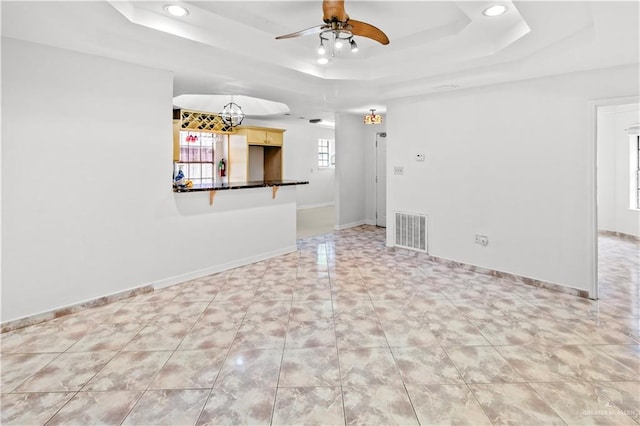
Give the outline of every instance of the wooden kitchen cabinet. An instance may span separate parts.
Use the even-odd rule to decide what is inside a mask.
[[[230,135],[230,181],[277,181],[282,179],[283,169],[283,134],[285,130],[280,129],[245,126],[238,126],[234,135]]]
[[[180,161],[180,120],[173,119],[173,161],[176,162]]]
[[[285,130],[281,129],[268,128],[244,126],[236,127],[236,134],[245,135],[247,139],[247,143],[250,145],[254,145],[283,146],[283,134]]]

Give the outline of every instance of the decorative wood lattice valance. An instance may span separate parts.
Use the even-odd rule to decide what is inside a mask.
[[[177,110],[174,110],[173,115],[174,120],[176,119],[180,120],[180,130],[220,133],[230,134],[236,132],[228,124],[224,122],[219,114],[181,109]]]

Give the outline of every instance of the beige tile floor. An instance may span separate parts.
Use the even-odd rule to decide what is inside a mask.
[[[518,425],[589,424],[640,424],[640,314],[638,244],[603,236],[600,247],[601,301],[589,301],[427,262],[415,253],[384,248],[384,230],[366,226],[300,240],[298,252],[2,335],[2,425],[79,424],[173,425],[240,424],[514,424]]]

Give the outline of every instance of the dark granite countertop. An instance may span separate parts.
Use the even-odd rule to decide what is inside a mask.
[[[200,185],[194,185],[190,188],[182,187],[174,187],[173,192],[190,192],[207,191],[230,190],[254,188],[280,186],[288,186],[309,184],[309,181],[285,180],[274,180],[270,181],[253,181],[241,182],[219,183]]]

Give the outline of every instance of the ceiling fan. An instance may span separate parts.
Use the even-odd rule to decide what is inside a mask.
[[[389,44],[389,40],[385,33],[373,25],[363,22],[350,19],[344,8],[344,0],[323,0],[323,18],[324,24],[313,27],[293,33],[276,37],[276,39],[283,39],[316,34],[320,34],[323,41],[322,34],[328,32],[332,32],[342,39],[349,39],[353,43],[351,37],[355,35],[372,39],[384,45]]]

